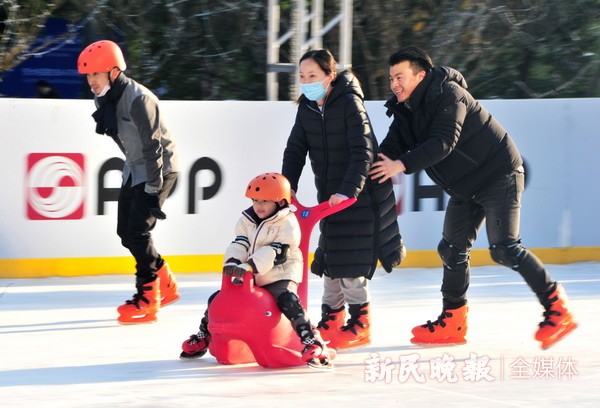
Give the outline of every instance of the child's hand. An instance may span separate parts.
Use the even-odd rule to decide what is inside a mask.
[[[249,271],[253,271],[250,265],[246,263],[244,264],[226,263],[223,268],[223,274],[227,276],[233,276],[240,279]]]
[[[270,245],[273,249],[275,252],[276,256],[274,262],[274,266],[280,265],[286,262],[287,262],[287,257],[289,250],[289,245],[287,244],[283,244],[276,242],[270,244]]]

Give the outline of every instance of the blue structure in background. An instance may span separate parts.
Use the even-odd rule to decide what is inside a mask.
[[[80,33],[76,32],[69,33],[65,38],[58,38],[69,32],[68,21],[60,19],[49,19],[41,35],[34,43],[30,50],[34,50],[44,44],[50,44],[46,48],[41,50],[38,55],[31,56],[18,65],[2,74],[2,80],[0,84],[0,95],[7,97],[19,97],[34,98],[39,96],[35,85],[40,81],[46,81],[57,91],[61,98],[76,99],[88,96],[87,84],[84,77],[78,73],[76,63],[79,54],[84,47],[83,39]]]

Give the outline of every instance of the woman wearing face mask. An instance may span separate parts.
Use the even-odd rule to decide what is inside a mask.
[[[388,273],[400,264],[405,254],[396,218],[394,194],[391,181],[380,184],[369,179],[369,170],[378,152],[378,146],[363,102],[364,96],[358,80],[349,70],[337,74],[337,63],[329,50],[310,50],[299,61],[299,76],[302,94],[298,100],[298,113],[284,152],[282,172],[289,180],[293,191],[297,191],[299,180],[308,154],[315,180],[318,201],[335,205],[347,198],[358,198],[357,202],[347,209],[324,219],[320,224],[321,233],[310,271],[324,278],[324,291],[322,299],[322,317],[318,327],[324,340],[333,348],[354,348],[370,343],[370,297],[368,282],[372,277],[379,261]],[[349,317],[345,323],[347,303]]]

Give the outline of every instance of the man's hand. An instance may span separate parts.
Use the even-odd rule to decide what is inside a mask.
[[[162,220],[166,219],[166,214],[162,211],[160,207],[158,195],[152,194],[144,193],[144,198],[146,206],[150,215],[154,216],[158,219]]]
[[[383,183],[392,177],[396,174],[407,171],[403,163],[399,160],[392,160],[382,153],[378,153],[378,157],[382,160],[374,162],[369,173],[372,179],[379,179],[379,183]]]

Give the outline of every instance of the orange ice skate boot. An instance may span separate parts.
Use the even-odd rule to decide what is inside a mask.
[[[344,324],[346,315],[345,306],[343,306],[337,309],[333,309],[328,305],[322,303],[321,310],[322,310],[321,319],[317,325],[317,328],[323,340],[332,347],[334,347],[335,340],[341,328]]]
[[[578,326],[568,308],[568,299],[562,285],[556,284],[555,288],[542,303],[545,309],[544,315],[545,320],[541,322],[535,335],[535,339],[541,342],[542,349],[546,349],[550,347],[573,330]]]
[[[162,266],[158,269],[156,273],[160,279],[160,289],[161,299],[160,306],[163,307],[179,300],[180,296],[178,293],[178,288],[176,280],[174,275],[171,271],[166,261]]]
[[[465,337],[467,333],[467,319],[468,305],[455,309],[447,309],[443,311],[436,321],[432,322],[429,319],[426,324],[418,326],[412,329],[413,338],[411,339],[411,343],[425,345],[435,345],[442,344],[446,345],[453,344],[466,344]]]
[[[160,307],[160,278],[157,277],[154,281],[145,284],[137,283],[138,292],[134,294],[131,300],[128,300],[122,305],[117,308],[119,314],[118,323],[125,324],[149,323],[157,321],[156,315]]]
[[[370,307],[368,302],[363,304],[349,304],[349,311],[350,317],[344,326],[342,326],[337,334],[329,344],[329,346],[338,349],[347,349],[359,347],[370,344]]]

